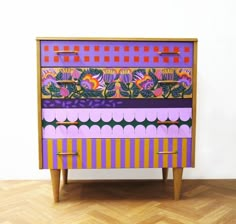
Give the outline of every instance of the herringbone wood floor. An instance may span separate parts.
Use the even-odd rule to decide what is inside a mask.
[[[0,224],[68,224],[117,224],[121,223],[128,224],[152,224],[156,223],[161,224],[236,224],[236,180],[184,180],[182,188],[182,199],[179,201],[173,201],[173,184],[171,180],[166,183],[158,180],[156,181],[70,181],[68,185],[62,186],[60,196],[60,201],[57,205],[53,203],[53,196],[50,181],[0,181]]]

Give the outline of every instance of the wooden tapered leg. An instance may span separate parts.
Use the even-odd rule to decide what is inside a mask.
[[[168,177],[168,168],[162,168],[163,182],[166,182]]]
[[[180,198],[182,184],[182,180],[183,168],[173,168],[173,172],[174,186],[174,198],[175,200],[179,200]]]
[[[60,170],[58,169],[52,169],[50,170],[51,176],[52,186],[54,198],[54,202],[59,202],[59,196],[60,180]]]
[[[68,169],[63,169],[62,171],[63,181],[63,185],[64,185],[68,183]]]

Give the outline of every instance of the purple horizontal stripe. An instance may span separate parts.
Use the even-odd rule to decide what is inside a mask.
[[[187,108],[192,107],[192,99],[188,98],[189,99],[181,99],[177,98],[175,99],[114,99],[110,100],[98,99],[43,99],[42,102],[42,108]]]
[[[146,41],[74,41],[49,41],[41,41],[41,66],[61,66],[65,67],[78,66],[84,66],[88,67],[92,66],[115,67],[140,67],[144,66],[149,67],[192,67],[193,61],[193,42],[168,42]],[[63,51],[64,50],[74,51],[77,47],[78,54],[70,53],[63,53],[58,55],[55,50]],[[162,52],[166,50],[170,52],[179,51],[180,55],[174,54],[169,55],[165,54],[161,55],[157,52]],[[98,62],[94,56],[100,57]],[[64,55],[68,56],[66,60],[64,60]],[[74,58],[79,56],[79,61]],[[99,50],[95,48],[95,46],[99,46]],[[58,61],[53,58],[58,57]],[[116,60],[117,56],[120,60]],[[136,60],[138,56],[140,60]],[[178,61],[174,60],[178,57]]]

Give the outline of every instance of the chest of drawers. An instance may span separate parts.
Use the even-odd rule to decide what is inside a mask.
[[[180,196],[183,167],[194,167],[195,161],[196,88],[197,73],[197,39],[151,39],[89,38],[37,38],[38,82],[39,161],[39,168],[44,169],[50,169],[55,202],[59,201],[60,170],[62,171],[64,183],[67,182],[68,169],[114,169],[163,168],[163,180],[167,179],[168,168],[173,168],[174,184],[174,198],[178,200]]]

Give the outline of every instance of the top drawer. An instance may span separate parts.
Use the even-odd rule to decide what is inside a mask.
[[[183,42],[141,41],[110,41],[78,40],[74,41],[70,40],[65,41],[55,40],[41,40],[41,66],[48,67],[55,67],[60,66],[67,67],[88,67],[92,66],[99,67],[192,67],[193,63],[193,42]]]

